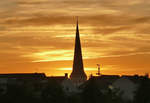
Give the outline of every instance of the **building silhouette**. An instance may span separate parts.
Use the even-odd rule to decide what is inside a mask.
[[[87,79],[87,77],[84,71],[84,69],[82,57],[82,53],[80,39],[79,30],[78,21],[77,19],[76,31],[75,46],[74,53],[73,68],[72,72],[70,76],[70,78],[75,85],[79,85],[86,81]]]

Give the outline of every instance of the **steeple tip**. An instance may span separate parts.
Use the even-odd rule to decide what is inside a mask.
[[[77,24],[78,22],[78,16],[76,16]]]
[[[78,25],[78,16],[76,16],[76,17],[77,27]]]
[[[76,30],[76,34],[79,35],[79,31],[78,22],[78,16],[75,18],[77,19]]]

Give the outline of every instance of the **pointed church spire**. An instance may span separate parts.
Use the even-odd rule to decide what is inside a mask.
[[[82,57],[82,53],[80,39],[79,33],[78,18],[77,19],[76,31],[75,46],[74,56],[73,65],[73,69],[71,74],[70,77],[73,82],[78,85],[79,84],[85,81],[86,81],[87,77],[84,71],[84,69]]]
[[[78,18],[77,16],[77,20],[76,29],[76,34],[79,34],[79,30],[78,23]]]

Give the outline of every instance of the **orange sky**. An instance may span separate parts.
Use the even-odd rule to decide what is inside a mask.
[[[79,16],[79,24],[82,47],[83,56],[84,60],[84,67],[88,77],[91,73],[95,74],[97,72],[97,68],[96,64],[101,64],[101,70],[102,74],[143,74],[150,72],[149,66],[150,67],[150,22],[150,1],[146,0],[115,0],[117,1],[111,0],[28,0],[4,0],[0,2],[0,69],[0,73],[40,72],[44,72],[48,75],[62,75],[66,72],[70,73],[71,72],[74,48],[74,44],[76,21],[75,16]]]

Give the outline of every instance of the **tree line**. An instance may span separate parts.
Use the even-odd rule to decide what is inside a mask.
[[[88,83],[83,87],[81,92],[72,94],[73,95],[67,95],[63,90],[62,86],[58,83],[54,81],[52,81],[46,84],[44,88],[41,88],[40,85],[36,84],[34,84],[34,89],[33,86],[31,84],[15,85],[8,85],[8,87],[6,93],[3,93],[3,90],[0,90],[0,103],[150,103],[150,80],[147,78],[143,78],[142,80],[141,78],[140,84],[138,87],[137,91],[135,92],[135,96],[133,101],[126,101],[121,98],[121,94],[118,95],[117,91],[108,90],[107,93],[103,93],[99,88],[95,81],[92,79],[90,79]]]

